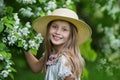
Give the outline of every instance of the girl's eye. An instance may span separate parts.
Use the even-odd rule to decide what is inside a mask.
[[[57,26],[52,26],[52,28],[57,29]]]
[[[63,31],[69,31],[65,28],[63,28]]]

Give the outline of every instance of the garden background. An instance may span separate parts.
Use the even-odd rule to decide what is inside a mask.
[[[119,80],[120,78],[120,25],[120,0],[0,0],[0,80],[44,80],[44,74],[38,73],[33,73],[27,63],[24,55],[24,51],[28,49],[32,51],[34,55],[38,58],[43,54],[44,49],[42,46],[43,37],[39,34],[36,33],[31,27],[33,20],[37,18],[45,15],[49,15],[54,9],[62,7],[66,7],[76,11],[79,16],[79,18],[83,20],[87,23],[89,24],[92,29],[92,36],[87,42],[80,46],[82,56],[84,57],[85,61],[85,66],[82,77],[82,80]]]

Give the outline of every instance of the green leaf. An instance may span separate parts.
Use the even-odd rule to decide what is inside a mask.
[[[0,43],[0,50],[2,50],[2,51],[6,49],[7,48],[5,44],[1,42]]]
[[[12,24],[16,23],[15,22],[14,20],[8,20],[7,23]]]
[[[23,47],[22,41],[18,41],[18,47]]]
[[[14,80],[14,77],[12,73],[9,74],[9,75],[12,80]]]
[[[10,7],[10,6],[6,8],[5,11],[7,14],[11,14],[13,11],[13,7]]]
[[[35,49],[30,49],[30,51],[33,55],[37,55],[37,50]]]
[[[12,57],[11,53],[6,53],[6,57],[10,59]]]
[[[6,26],[13,30],[13,26],[11,24],[5,23]]]
[[[13,72],[17,72],[16,69],[15,69],[12,67],[9,69]]]
[[[90,43],[91,45],[91,40],[88,40],[87,42],[80,47],[81,51],[81,53],[86,60],[91,61],[95,61],[97,56],[97,53],[92,49]]]
[[[3,24],[0,22],[0,32],[2,32],[4,28]]]
[[[4,51],[1,51],[0,54],[2,54],[3,57],[6,58],[10,59],[12,55],[11,54]]]
[[[39,0],[40,3],[44,2],[42,1],[44,0]]]
[[[87,69],[85,68],[83,68],[83,72],[82,73],[83,77],[88,79],[89,74],[88,73]]]
[[[42,10],[40,13],[41,16],[45,16],[45,14]]]
[[[15,20],[13,20],[13,17],[5,16],[3,19],[3,21],[4,23],[13,24],[15,23]]]

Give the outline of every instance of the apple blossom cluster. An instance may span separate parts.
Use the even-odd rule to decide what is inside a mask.
[[[25,16],[30,17],[35,14],[33,13],[31,8],[29,7],[25,8],[22,8],[19,10],[21,14],[25,14],[22,16],[27,17]]]
[[[14,45],[18,47],[22,47],[24,50],[35,49],[37,50],[39,48],[40,44],[41,43],[42,43],[43,38],[40,33],[35,35],[32,31],[32,29],[30,23],[31,22],[27,22],[24,26],[21,24],[20,23],[20,18],[19,20],[18,15],[16,12],[13,17],[14,19],[13,23],[14,22],[13,24],[12,22],[12,27],[11,27],[7,25],[5,26],[7,26],[5,30],[4,29],[4,33],[8,34],[4,36],[3,34],[4,37],[3,37],[2,41],[7,44],[13,46]],[[4,17],[2,21],[6,21],[4,19]],[[5,22],[4,24],[6,24]]]
[[[18,2],[24,4],[31,4],[36,3],[36,0],[15,0]]]
[[[11,72],[13,72],[14,69],[11,67],[13,64],[11,60],[10,61],[11,55],[10,53],[6,53],[5,51],[1,51],[0,54],[0,64],[1,62],[0,67],[0,80],[1,80],[8,77],[9,76]]]
[[[42,0],[44,1],[40,1],[40,3],[45,3],[44,6],[45,7],[39,6],[37,6],[34,10],[34,7],[29,6],[20,8],[19,11],[21,15],[22,13],[23,17],[27,17],[30,18],[31,16],[36,17],[42,16],[51,14],[52,10],[53,10],[59,7],[60,3],[53,0],[47,1],[49,0]],[[70,5],[71,3],[72,5],[72,1],[71,0],[68,0],[61,2],[65,5],[61,5],[61,7],[66,7]],[[22,4],[31,4],[29,3],[27,3],[27,1],[31,1],[31,3],[32,5],[32,2],[38,4],[35,2],[37,1],[33,2],[33,0],[18,0],[20,1],[16,0],[17,2],[21,2]],[[39,1],[38,0],[38,2],[39,2]],[[44,14],[45,15],[43,15],[43,14]]]

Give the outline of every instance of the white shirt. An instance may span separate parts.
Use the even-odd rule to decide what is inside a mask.
[[[48,62],[48,64],[46,74],[45,80],[64,80],[66,76],[72,75],[73,76],[72,72],[71,72],[70,68],[69,68],[66,66],[65,65],[66,61],[67,63],[67,58],[63,55],[61,56],[57,59],[52,61],[52,60]],[[75,80],[80,80],[80,78],[76,78]]]

